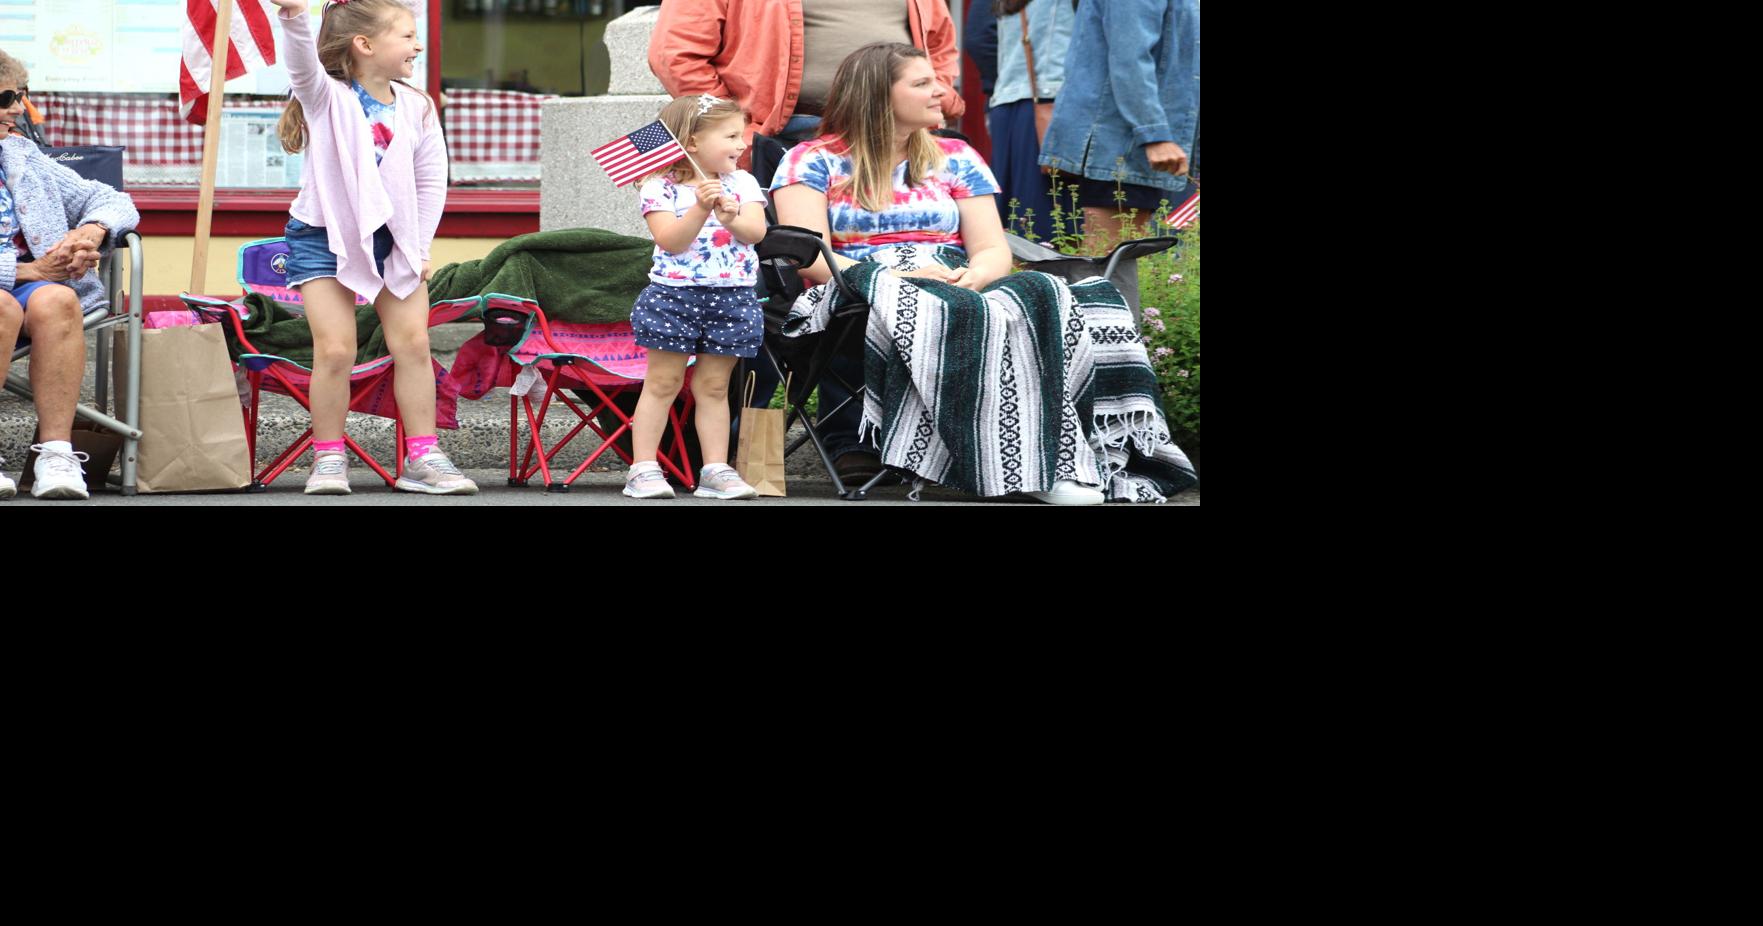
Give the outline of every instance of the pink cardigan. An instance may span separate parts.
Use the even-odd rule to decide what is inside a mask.
[[[309,14],[280,15],[286,40],[284,52],[294,95],[304,109],[308,135],[300,190],[289,209],[292,218],[326,229],[329,247],[338,260],[338,280],[346,287],[372,300],[383,287],[402,300],[417,289],[445,203],[448,166],[438,113],[427,96],[394,80],[397,124],[390,144],[377,168],[370,124],[351,85],[328,76],[319,62]],[[388,226],[395,243],[381,279],[372,254],[372,235],[383,225]]]

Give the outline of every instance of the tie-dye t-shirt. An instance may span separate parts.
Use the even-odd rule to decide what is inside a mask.
[[[687,252],[672,254],[658,246],[654,248],[650,280],[656,283],[675,286],[753,286],[757,279],[757,258],[754,246],[740,242],[721,223],[713,211],[704,223]],[[642,214],[664,210],[679,218],[696,203],[696,186],[675,183],[668,175],[646,181],[640,188]],[[742,205],[766,202],[759,183],[749,172],[739,170],[718,176],[724,190]]]
[[[396,109],[395,105],[382,102],[374,98],[359,82],[354,82],[353,87],[361,102],[366,118],[370,124],[375,148],[376,165],[380,163],[392,140]]]
[[[884,247],[903,244],[942,244],[964,249],[957,200],[978,196],[989,196],[999,191],[998,183],[982,158],[968,144],[958,139],[937,138],[947,159],[943,168],[930,174],[919,187],[906,185],[904,160],[893,170],[894,206],[881,213],[867,211],[856,204],[850,184],[834,190],[834,186],[851,175],[852,161],[843,152],[843,142],[832,136],[823,136],[790,149],[773,178],[772,191],[798,182],[827,195],[832,248],[840,254],[858,261]]]

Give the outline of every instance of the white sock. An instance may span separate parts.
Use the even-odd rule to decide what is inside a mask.
[[[43,449],[42,453],[57,452],[72,454],[73,448],[69,441],[47,441],[40,444]]]

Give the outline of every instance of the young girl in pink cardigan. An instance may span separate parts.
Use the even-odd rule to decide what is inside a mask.
[[[312,37],[307,0],[273,0],[280,9],[292,95],[278,128],[286,150],[306,153],[300,192],[293,201],[285,234],[291,250],[287,265],[289,285],[300,289],[315,345],[311,389],[315,465],[304,490],[308,494],[349,494],[344,426],[350,396],[348,379],[356,356],[355,293],[371,297],[394,361],[394,394],[407,431],[405,468],[397,489],[432,494],[475,494],[478,488],[435,445],[435,383],[428,339],[430,248],[445,204],[447,157],[437,113],[427,97],[401,81],[411,76],[420,46],[412,13],[402,0],[341,0],[326,5],[316,45]]]

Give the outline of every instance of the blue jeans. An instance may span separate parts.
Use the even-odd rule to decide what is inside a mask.
[[[808,140],[818,136],[822,118],[818,116],[797,114],[790,117],[786,124],[775,136],[778,140],[793,144]]]

